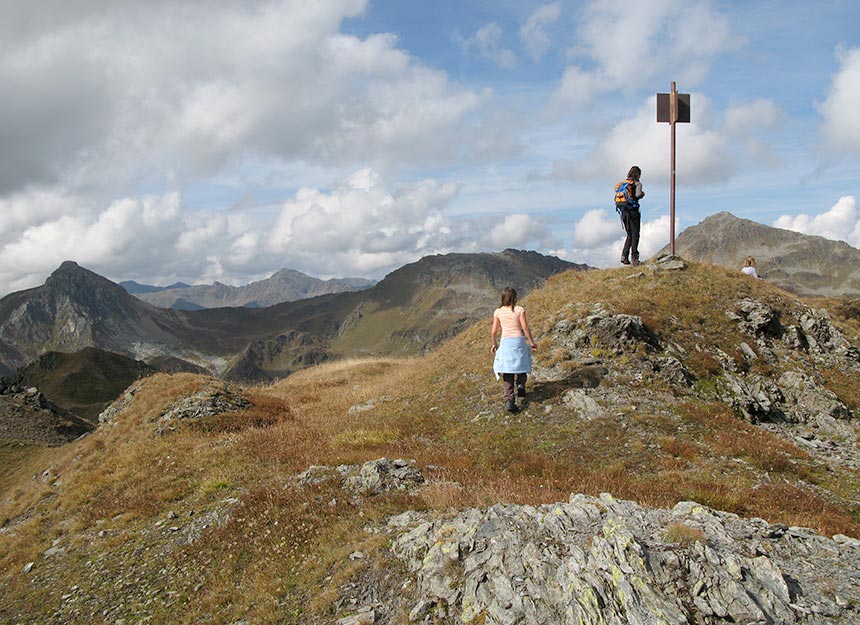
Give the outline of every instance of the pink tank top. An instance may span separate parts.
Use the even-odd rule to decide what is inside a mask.
[[[502,331],[501,338],[515,337],[524,336],[520,318],[524,311],[523,307],[519,306],[515,306],[513,312],[509,306],[505,306],[496,309],[493,316],[499,319]]]

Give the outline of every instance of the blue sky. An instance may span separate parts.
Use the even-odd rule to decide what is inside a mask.
[[[167,284],[175,281],[244,284],[287,266],[320,277],[360,275],[375,278],[428,254],[525,248],[597,266],[617,265],[623,233],[610,201],[612,185],[635,163],[643,168],[643,256],[668,243],[669,127],[655,122],[655,93],[668,91],[672,81],[692,96],[692,123],[678,126],[677,232],[718,211],[860,245],[860,34],[860,4],[843,0],[812,3],[685,1],[530,1],[274,0],[152,0],[46,0],[36,3],[0,0],[0,88],[5,95],[0,112],[0,295],[40,284],[63,260],[71,259],[112,279]]]

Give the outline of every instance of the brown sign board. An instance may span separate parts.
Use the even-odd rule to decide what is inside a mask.
[[[677,93],[677,118],[675,121],[681,123],[690,123],[690,93]],[[662,122],[671,123],[670,108],[670,93],[657,93],[657,122]]]

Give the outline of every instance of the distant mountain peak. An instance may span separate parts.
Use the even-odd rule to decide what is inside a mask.
[[[676,253],[689,260],[720,265],[740,270],[746,256],[753,256],[757,262],[758,273],[770,282],[799,295],[818,296],[860,295],[860,251],[844,242],[766,225],[738,217],[728,211],[721,211],[684,230],[676,239]],[[669,251],[665,248],[657,254]]]
[[[123,299],[128,297],[127,291],[113,282],[87,269],[80,266],[75,261],[64,261],[46,280],[44,287],[50,292],[55,291],[64,292],[74,295],[85,295],[84,291],[103,290]]]

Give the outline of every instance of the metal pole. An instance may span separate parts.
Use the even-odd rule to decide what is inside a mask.
[[[670,255],[675,256],[675,185],[676,163],[676,141],[675,126],[678,115],[676,84],[674,80],[671,85],[670,104],[671,149],[670,178]]]

